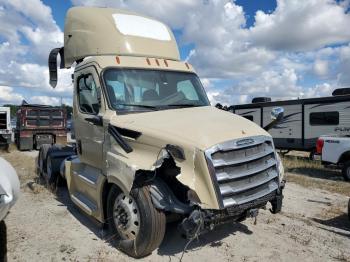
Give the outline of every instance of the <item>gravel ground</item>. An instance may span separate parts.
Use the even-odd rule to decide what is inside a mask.
[[[293,177],[293,182],[287,183],[282,214],[273,215],[267,210],[261,210],[256,225],[251,218],[241,223],[233,223],[224,225],[209,233],[201,236],[191,244],[182,261],[317,261],[350,261],[350,222],[347,218],[346,210],[349,192],[341,194],[321,188],[316,188],[320,183],[315,181],[322,179],[302,174],[286,174],[288,181],[288,176]],[[34,169],[34,158],[38,152],[19,152],[12,149],[10,153],[0,153],[0,155],[9,161],[16,169],[20,178],[22,195],[6,220],[8,228],[8,253],[9,261],[127,261],[134,260],[123,254],[110,245],[102,228],[84,215],[71,203],[66,188],[60,188],[57,194],[52,193],[38,183]],[[165,238],[161,246],[150,255],[139,261],[179,261],[181,254],[186,242],[177,232],[176,225],[170,224],[167,228]],[[340,185],[347,184],[343,180],[333,181]],[[302,183],[298,183],[298,175],[303,177]],[[314,180],[316,186],[310,186]],[[308,179],[309,183],[305,183],[304,179]]]

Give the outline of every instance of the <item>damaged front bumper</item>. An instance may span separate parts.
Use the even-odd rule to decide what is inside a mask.
[[[271,213],[275,214],[281,211],[282,206],[283,194],[283,189],[286,181],[282,181],[279,189],[265,196],[255,200],[242,204],[230,207],[220,210],[212,210],[196,208],[180,223],[179,228],[180,232],[189,239],[196,237],[201,234],[208,231],[212,230],[218,225],[230,222],[239,222],[244,220],[249,217],[256,217],[258,214],[258,210],[265,207],[269,201],[271,205]]]

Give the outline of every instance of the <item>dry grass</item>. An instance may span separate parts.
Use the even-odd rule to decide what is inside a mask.
[[[321,165],[320,161],[310,160],[306,158],[294,156],[286,156],[282,158],[286,174],[286,180],[290,182],[294,182],[308,188],[317,188],[329,191],[334,193],[338,193],[348,195],[350,191],[350,183],[344,181],[340,171],[326,168]]]

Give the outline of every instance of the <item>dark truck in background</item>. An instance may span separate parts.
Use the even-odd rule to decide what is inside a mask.
[[[36,105],[24,104],[17,110],[17,120],[15,134],[15,141],[19,150],[26,150],[39,149],[42,144],[52,144],[57,143],[62,144],[66,144],[67,134],[67,112],[65,108],[42,105]]]

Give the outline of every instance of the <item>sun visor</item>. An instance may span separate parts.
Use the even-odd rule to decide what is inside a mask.
[[[154,19],[116,9],[87,7],[76,7],[69,9],[65,22],[64,43],[64,55],[65,67],[68,68],[76,61],[78,61],[88,56],[105,55],[119,55],[136,56],[155,57],[176,60],[180,60],[177,44],[173,34],[169,27],[162,23]]]

